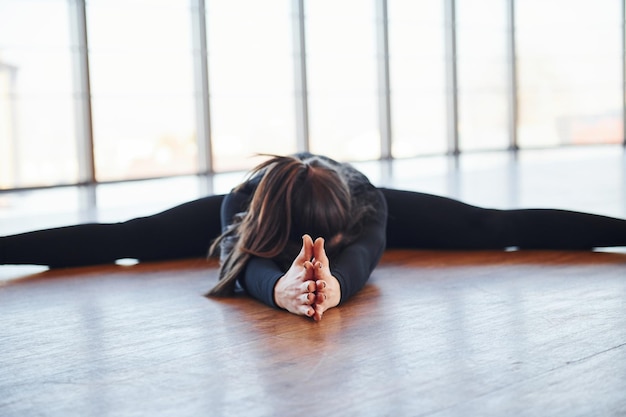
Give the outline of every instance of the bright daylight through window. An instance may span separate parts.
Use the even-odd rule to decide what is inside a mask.
[[[624,86],[622,1],[616,0],[371,0],[154,0],[0,0],[0,189],[20,188],[240,170],[256,164],[255,153],[284,154],[306,149],[343,160],[369,160],[388,156],[399,158],[456,152],[623,142]]]

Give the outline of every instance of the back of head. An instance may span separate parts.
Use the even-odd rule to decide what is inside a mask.
[[[335,167],[317,156],[302,160],[292,157],[275,156],[257,167],[254,172],[262,172],[262,176],[248,210],[246,226],[249,230],[240,230],[244,250],[256,256],[273,257],[281,253],[289,241],[300,242],[303,234],[310,234],[313,238],[322,237],[329,240],[345,231],[350,223],[351,197],[348,186]]]
[[[314,238],[323,237],[334,247],[339,247],[344,233],[351,227],[351,195],[347,182],[336,168],[323,159],[314,156],[304,160],[288,156],[273,156],[251,171],[251,176],[260,176],[260,180],[244,217],[213,243],[211,251],[215,252],[226,236],[237,236],[237,242],[222,264],[220,271],[220,282],[207,294],[220,296],[232,294],[236,279],[244,270],[247,262],[251,256],[274,259],[283,264],[291,263],[301,248],[301,235],[308,234]]]

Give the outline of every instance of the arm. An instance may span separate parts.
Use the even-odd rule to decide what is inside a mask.
[[[306,235],[303,238],[303,247],[292,263],[291,267],[284,273],[275,262],[270,259],[254,257],[249,261],[241,284],[250,295],[270,306],[280,308],[298,315],[312,316],[314,312],[312,305],[315,300],[315,286],[313,267],[310,260],[313,255],[313,243],[310,236]]]
[[[385,249],[387,210],[386,203],[381,193],[377,190],[377,195],[379,199],[376,214],[365,226],[361,234],[357,240],[342,250],[331,266],[324,248],[324,239],[318,238],[315,242],[314,246],[316,290],[315,313],[312,317],[317,321],[321,320],[323,313],[328,309],[336,306],[345,301],[360,290],[364,286],[372,272],[378,263]]]
[[[319,320],[323,311],[344,302],[363,287],[379,261],[385,249],[387,212],[386,202],[381,192],[377,190],[376,212],[365,225],[358,239],[343,249],[331,266],[324,250],[324,239],[317,239],[312,250],[299,259],[302,253],[298,256],[288,271],[282,271],[273,260],[254,257],[249,261],[244,277],[240,280],[243,287],[250,295],[270,306],[286,309],[297,314],[311,315],[303,311],[300,306],[313,304],[316,311],[314,318]],[[298,302],[299,308],[294,311],[279,301],[287,292],[297,291],[298,296],[307,295]],[[312,277],[303,266],[312,256],[316,259]],[[295,289],[288,286],[301,285]],[[317,285],[309,288],[310,283]],[[317,293],[312,297],[307,294]]]
[[[252,256],[246,265],[245,270],[238,279],[238,285],[250,295],[269,306],[284,309],[295,314],[311,316],[314,312],[311,306],[314,300],[315,283],[312,279],[311,259],[313,243],[311,237],[306,234],[303,238],[303,244],[301,252],[294,260],[290,268],[286,271],[271,259]],[[229,225],[233,222],[236,215],[246,211],[251,197],[257,185],[255,179],[236,189],[226,196],[221,208],[222,231],[226,231]],[[225,238],[222,242],[220,248],[220,257],[222,262],[233,249],[239,236],[233,235]],[[305,269],[305,261],[309,267]]]
[[[339,282],[341,289],[341,295],[340,302],[344,302],[359,291],[364,286],[383,254],[386,243],[387,206],[384,197],[381,192],[377,190],[376,214],[364,226],[363,230],[358,239],[343,249],[330,266],[330,272]]]

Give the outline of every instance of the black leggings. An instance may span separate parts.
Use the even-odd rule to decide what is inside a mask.
[[[563,249],[586,250],[598,247],[626,246],[626,220],[592,214],[552,209],[497,210],[472,206],[453,199],[416,192],[382,189],[388,205],[387,248],[442,249],[503,249],[509,247],[524,249]],[[221,232],[220,212],[223,195],[215,195],[189,202],[157,214],[112,224],[86,224],[29,232],[0,238],[0,264],[30,264],[64,267],[111,263],[124,257],[147,261],[206,256],[209,245]]]

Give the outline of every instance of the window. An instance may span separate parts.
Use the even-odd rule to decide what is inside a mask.
[[[306,48],[310,134],[310,151],[345,160],[363,160],[380,158],[380,133],[379,129],[377,93],[375,12],[374,3],[357,0],[317,0],[305,2]]]
[[[258,1],[254,0],[207,0],[207,33],[212,142],[214,170],[221,171],[248,168],[260,162],[259,158],[253,158],[255,153],[289,154],[296,151],[294,63],[291,4],[289,0]]]
[[[409,157],[426,154],[444,153],[447,149],[446,100],[446,77],[444,33],[444,10],[442,1],[435,2],[428,0],[417,1],[409,0],[389,0],[388,5],[389,35],[392,153],[394,157]]]
[[[193,63],[191,36],[192,32],[190,6],[185,1],[169,0],[147,1],[137,0],[87,0],[87,16],[96,176],[101,181],[164,176],[176,174],[191,174],[197,171],[197,150],[194,106]]]
[[[65,0],[2,0],[0,4],[0,188],[28,187],[78,182],[77,140],[75,128],[74,107],[79,99],[75,98],[73,80],[73,45],[70,40],[69,10]]]
[[[458,103],[459,141],[460,151],[495,149],[505,149],[509,144],[510,101],[509,64],[507,9],[508,0],[475,0],[471,2],[457,1],[457,21]]]
[[[518,131],[520,145],[524,147],[570,144],[618,143],[623,140],[622,116],[623,100],[622,73],[621,2],[617,0],[574,1],[570,0],[525,0],[516,2],[516,32],[518,59],[520,118]]]
[[[370,0],[0,0],[0,189],[23,188],[204,173],[208,167],[218,172],[245,170],[259,162],[256,153],[288,154],[305,149],[341,160],[362,161],[388,157],[402,158],[445,153],[458,147],[462,151],[508,148],[515,138],[520,148],[624,142],[623,2],[619,0]],[[388,20],[381,19],[385,5]]]

